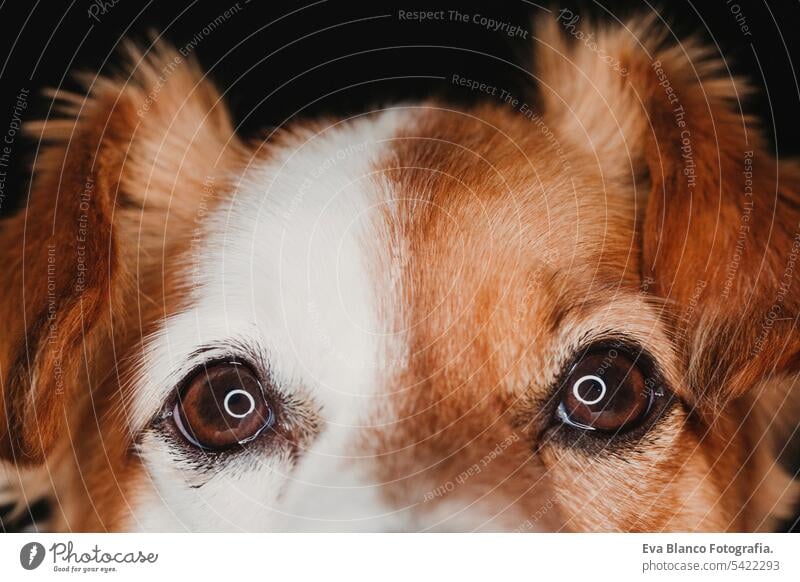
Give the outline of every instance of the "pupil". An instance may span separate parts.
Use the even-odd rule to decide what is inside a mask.
[[[601,385],[597,381],[593,380],[584,384],[581,391],[581,395],[584,400],[588,401],[592,401],[596,399],[602,395],[603,389]]]
[[[239,388],[234,388],[229,391],[225,397],[223,405],[226,413],[236,418],[242,418],[247,416],[255,410],[256,406],[254,398],[247,392]]]
[[[239,394],[234,394],[230,401],[230,406],[233,411],[237,413],[242,413],[247,408],[241,408],[245,403],[245,399]]]
[[[573,386],[573,394],[583,405],[591,405],[599,403],[605,397],[607,390],[605,383],[602,379],[597,376],[590,375],[584,376],[577,380]]]

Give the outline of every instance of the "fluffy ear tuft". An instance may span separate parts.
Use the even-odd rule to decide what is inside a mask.
[[[740,99],[752,93],[752,88],[741,78],[731,77],[723,62],[699,38],[691,37],[677,44],[668,40],[669,29],[653,12],[642,18],[633,19],[621,26],[592,21],[564,7],[552,17],[536,20],[535,74],[539,84],[539,99],[549,122],[559,129],[565,141],[592,154],[608,179],[629,182],[642,169],[646,144],[653,136],[653,115],[670,115],[673,102],[661,107],[661,95],[670,83],[684,84],[690,87],[702,83],[703,91],[694,90],[680,97],[694,105],[696,95],[709,107],[729,110]],[[661,79],[657,71],[659,62],[670,71],[671,81]]]
[[[86,91],[86,96],[62,91],[50,92],[66,117],[29,123],[26,130],[34,136],[67,149],[77,139],[77,132],[95,131],[92,138],[98,147],[98,155],[117,156],[113,163],[120,169],[116,191],[123,204],[171,213],[175,219],[193,219],[198,198],[209,178],[225,172],[242,150],[227,109],[219,93],[195,60],[162,43],[145,54],[135,43],[127,42],[122,46],[127,67],[112,78],[85,74],[76,75]],[[53,171],[63,164],[56,150],[50,149],[51,156],[41,156],[36,168],[37,172]]]
[[[27,204],[18,215],[0,223],[0,261],[6,277],[0,304],[0,319],[6,323],[0,342],[0,456],[21,465],[41,462],[59,438],[72,401],[83,392],[92,390],[92,364],[102,342],[109,339],[111,315],[119,312],[136,280],[130,258],[136,255],[161,257],[168,223],[176,229],[190,229],[209,175],[228,172],[241,149],[220,96],[195,64],[176,51],[162,46],[146,56],[132,46],[127,46],[128,70],[112,78],[81,76],[87,95],[53,92],[65,117],[28,124],[27,130],[47,143],[37,160]]]

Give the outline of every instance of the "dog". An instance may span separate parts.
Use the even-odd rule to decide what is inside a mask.
[[[45,499],[50,513],[25,527],[56,531],[768,531],[793,512],[798,489],[781,458],[796,431],[799,354],[800,165],[771,155],[757,121],[742,113],[741,102],[753,89],[697,39],[674,44],[656,22],[638,17],[624,25],[593,25],[591,38],[576,34],[575,23],[559,15],[536,23],[531,105],[487,100],[457,108],[440,99],[379,108],[349,118],[297,121],[257,142],[242,140],[220,94],[197,63],[161,42],[149,52],[128,47],[127,68],[115,77],[83,77],[85,93],[53,92],[60,113],[26,128],[40,142],[27,204],[0,226],[0,255],[6,280],[0,298],[1,479],[8,524]]]

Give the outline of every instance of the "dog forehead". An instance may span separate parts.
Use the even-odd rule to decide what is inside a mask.
[[[337,123],[297,129],[250,163],[227,202],[210,215],[194,282],[195,329],[189,334],[195,344],[220,340],[220,334],[243,333],[265,346],[271,370],[282,383],[314,385],[327,408],[342,400],[341,395],[373,395],[393,374],[411,365],[434,364],[435,346],[474,346],[481,341],[495,343],[494,355],[514,358],[518,350],[530,343],[529,327],[536,326],[540,337],[557,313],[552,273],[591,267],[584,240],[593,238],[586,232],[603,228],[591,218],[582,232],[562,227],[582,212],[574,189],[586,187],[567,171],[551,143],[518,127],[519,121],[489,108],[470,114],[424,106],[400,107]],[[457,355],[440,350],[439,357],[457,366]]]

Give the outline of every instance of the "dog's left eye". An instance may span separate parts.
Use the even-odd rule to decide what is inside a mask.
[[[619,433],[639,426],[647,419],[656,393],[646,372],[635,360],[622,351],[615,348],[590,350],[569,372],[563,385],[557,414],[562,423],[582,429],[612,433]]]
[[[192,445],[209,450],[219,450],[249,442],[261,434],[272,424],[274,417],[273,411],[268,402],[263,388],[255,374],[247,367],[238,363],[221,363],[204,369],[193,377],[179,396],[173,410],[173,418],[176,426],[181,433]]]

